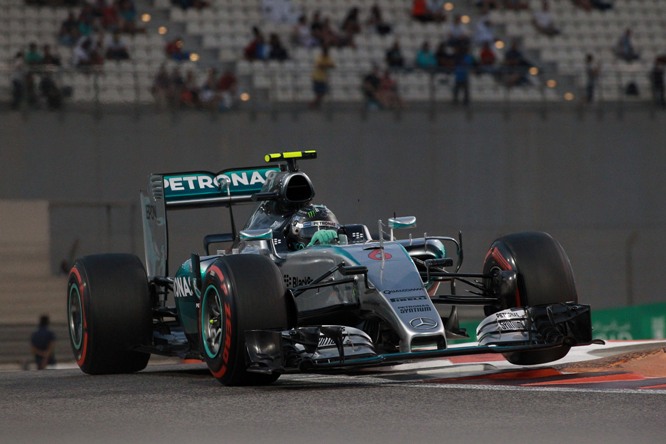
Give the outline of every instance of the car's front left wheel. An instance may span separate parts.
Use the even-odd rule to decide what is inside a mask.
[[[260,385],[269,384],[278,379],[279,373],[265,374],[247,371],[245,339],[245,330],[280,329],[289,325],[284,283],[278,267],[269,259],[263,256],[248,254],[220,257],[208,268],[203,280],[200,320],[201,335],[204,358],[213,376],[224,385]]]

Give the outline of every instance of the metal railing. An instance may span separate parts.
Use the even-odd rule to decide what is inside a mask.
[[[62,68],[55,70],[33,70],[30,74],[33,78],[31,92],[24,84],[21,95],[20,109],[28,110],[34,107],[48,107],[48,100],[40,91],[40,79],[49,75],[59,87],[64,107],[77,104],[92,105],[100,109],[107,105],[151,105],[160,104],[151,83],[156,72],[138,68],[130,63],[113,63],[88,69]],[[508,87],[504,79],[512,73],[502,70],[482,73],[474,72],[470,75],[469,88],[472,103],[506,104],[507,105],[528,103],[553,104],[581,103],[585,98],[586,81],[584,72],[568,70],[549,71],[541,69],[532,69],[524,73],[525,81],[521,86]],[[253,111],[275,110],[303,105],[312,99],[309,70],[284,69],[277,65],[272,69],[264,66],[244,72],[237,73],[238,83],[233,95],[233,109]],[[391,71],[398,86],[398,92],[407,105],[420,106],[434,110],[453,101],[454,73],[443,71],[427,71],[411,69]],[[647,72],[614,70],[604,72],[598,81],[595,90],[595,102],[620,104],[631,103],[656,104]],[[332,71],[326,102],[330,104],[365,104],[361,86],[366,72],[355,69],[338,69]],[[169,109],[193,108],[183,104],[175,90],[162,105]],[[181,71],[193,70],[198,78],[197,87],[203,82],[206,70],[193,63],[181,66]],[[0,82],[0,97],[5,96],[11,103],[14,86],[9,80],[3,89]],[[193,106],[210,111],[226,110],[226,107],[200,101]],[[0,76],[11,80],[13,74],[9,68],[0,65]],[[632,92],[630,83],[638,87]]]

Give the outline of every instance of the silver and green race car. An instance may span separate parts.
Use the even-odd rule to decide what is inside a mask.
[[[217,173],[202,171],[151,175],[147,192],[141,194],[146,262],[130,254],[99,254],[79,258],[69,274],[67,293],[68,319],[71,344],[77,363],[88,374],[137,372],[145,368],[151,354],[203,359],[215,378],[225,385],[269,384],[285,373],[339,371],[465,354],[500,353],[515,365],[544,364],[564,357],[571,347],[593,343],[589,306],[579,304],[570,263],[561,245],[546,233],[528,232],[506,235],[491,243],[480,273],[462,273],[462,235],[397,239],[397,231],[415,227],[415,217],[393,217],[377,223],[373,237],[365,224],[341,224],[328,208],[313,203],[315,192],[310,178],[299,169],[298,161],[317,158],[313,150],[266,155],[264,166],[228,169]],[[205,235],[203,254],[191,254],[171,275],[168,270],[169,240],[167,217],[172,211],[221,206],[230,219],[228,232]],[[452,347],[451,340],[468,337],[458,322],[457,306],[476,305],[486,316],[476,329],[477,342]],[[233,208],[248,203],[256,207],[242,229],[236,229]]]

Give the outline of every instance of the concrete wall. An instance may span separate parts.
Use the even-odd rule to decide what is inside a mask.
[[[50,241],[49,206],[46,200],[0,200],[0,276],[24,275],[43,275],[48,274],[50,267],[49,253]]]
[[[666,114],[637,111],[597,113],[570,108],[543,113],[528,109],[441,112],[434,117],[413,110],[401,114],[344,112],[210,115],[194,112],[177,113],[117,112],[97,116],[82,112],[3,114],[0,122],[0,199],[46,199],[52,201],[52,262],[60,262],[79,238],[76,254],[115,250],[142,252],[137,209],[123,202],[137,203],[137,194],[151,172],[222,168],[261,164],[265,152],[317,148],[320,159],[300,163],[317,187],[317,200],[328,204],[343,222],[363,222],[371,226],[393,214],[418,216],[419,230],[440,234],[465,233],[466,271],[478,271],[488,245],[496,236],[513,231],[546,230],[560,240],[572,260],[582,301],[602,307],[664,301],[661,269],[666,260],[666,177]],[[198,216],[178,214],[171,226],[174,230],[199,229],[206,222],[219,222],[217,213],[206,212]],[[171,238],[179,258],[199,249],[203,232],[220,228],[201,228],[201,234]],[[62,206],[60,201],[106,203],[98,206]]]

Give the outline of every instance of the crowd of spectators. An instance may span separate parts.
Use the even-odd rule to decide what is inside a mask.
[[[508,88],[533,84],[528,73],[533,64],[520,49],[519,39],[506,44],[497,37],[488,12],[494,9],[531,10],[529,2],[520,0],[475,0],[479,13],[472,18],[453,11],[452,4],[441,0],[412,0],[409,14],[416,23],[434,23],[441,27],[441,38],[437,41],[423,40],[415,56],[405,57],[399,35],[395,34],[385,52],[383,63],[362,78],[361,91],[373,108],[389,108],[402,106],[401,100],[389,100],[384,97],[399,98],[399,88],[390,74],[396,70],[422,70],[450,75],[454,102],[469,103],[469,83],[474,74],[490,74]],[[318,10],[301,14],[288,36],[288,45],[284,44],[280,35],[272,31],[267,37],[257,24],[252,29],[252,37],[243,50],[242,57],[248,61],[289,60],[291,48],[319,48],[322,54],[314,63],[312,78],[315,98],[309,106],[319,108],[328,91],[328,75],[335,65],[330,56],[329,48],[356,48],[355,38],[361,33],[373,32],[383,36],[394,34],[394,25],[386,20],[379,4],[352,6],[337,24]],[[132,58],[124,35],[143,31],[137,25],[137,11],[133,0],[87,0],[82,2],[73,1],[77,6],[62,23],[58,37],[59,43],[71,49],[71,63],[78,68],[101,65],[107,60],[122,61]],[[178,68],[166,75],[161,67],[155,78],[153,94],[165,103],[196,107],[228,108],[229,100],[221,100],[215,77],[219,74],[212,69],[202,84],[197,84],[195,73],[190,72],[180,75]],[[538,32],[551,37],[559,36],[563,31],[550,9],[550,0],[543,0],[531,12],[532,24]],[[20,54],[23,65],[29,66],[44,58],[44,64],[60,65],[60,59],[47,45],[38,50],[38,45],[33,42]],[[627,28],[612,48],[617,58],[629,62],[640,58],[640,53],[633,45],[631,28]],[[588,54],[583,67],[587,80],[585,101],[592,101],[601,70],[595,54]],[[182,36],[168,41],[165,47],[166,58],[177,61],[191,60],[191,52],[185,49]],[[575,6],[585,10],[606,10],[612,8],[612,3],[604,0],[571,0]],[[13,74],[13,85],[22,84],[15,96],[25,98],[33,96],[24,86],[36,83],[20,76],[18,67]],[[172,4],[187,9],[208,7],[210,2],[195,0],[172,0]],[[660,89],[658,78],[663,74],[663,63],[655,63],[650,76],[656,98]],[[38,4],[67,0],[25,0],[29,3]],[[397,93],[379,93],[381,83],[392,86],[383,89]],[[498,52],[495,44],[506,45],[506,49]],[[161,87],[167,78],[170,87]]]
[[[214,68],[209,68],[203,81],[199,82],[195,71],[188,68],[183,76],[180,64],[175,64],[169,73],[167,65],[163,62],[154,78],[151,88],[151,92],[159,108],[188,108],[223,111],[229,110],[234,107],[237,94],[238,82],[236,76],[231,69],[224,69],[221,74]]]
[[[50,45],[44,44],[40,49],[36,42],[30,42],[25,50],[16,52],[11,63],[11,86],[12,92],[11,109],[19,109],[24,103],[33,108],[38,108],[43,102],[50,109],[59,109],[62,105],[63,96],[67,93],[57,83],[54,73],[61,65],[61,60],[59,55],[51,49]]]
[[[77,12],[72,10],[61,24],[58,36],[58,40],[61,45],[71,48],[72,56],[71,62],[74,67],[87,68],[103,65],[105,60],[120,61],[130,59],[128,45],[124,39],[125,33],[130,35],[146,31],[137,25],[137,12],[134,0],[95,0],[91,2],[83,2]]]

